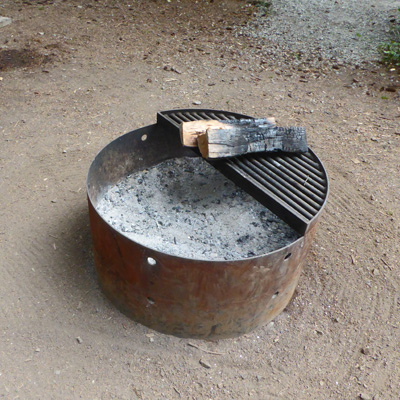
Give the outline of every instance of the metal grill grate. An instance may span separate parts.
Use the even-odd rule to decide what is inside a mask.
[[[161,124],[171,129],[171,126],[179,131],[180,125],[183,121],[184,122],[199,120],[224,120],[246,118],[252,118],[247,116],[240,114],[223,111],[213,110],[174,110],[170,111],[164,111],[157,114],[157,123]]]
[[[310,149],[307,153],[299,155],[280,153],[256,153],[227,159],[209,160],[209,163],[250,194],[300,233],[304,234],[314,218],[323,207],[326,201],[328,192],[328,179],[324,168],[316,155]],[[245,115],[222,111],[210,110],[174,110],[157,113],[157,122],[168,129],[175,129],[178,133],[181,122],[206,119],[227,120],[231,119],[252,118]]]

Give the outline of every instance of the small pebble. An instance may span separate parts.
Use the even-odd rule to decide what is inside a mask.
[[[371,396],[367,395],[369,394],[361,393],[359,396],[361,400],[372,400]]]
[[[361,349],[361,353],[365,355],[369,355],[370,353],[370,349],[367,347]]]
[[[78,344],[82,344],[83,342],[83,341],[80,337],[76,337],[76,342],[77,340]]]
[[[206,361],[201,359],[199,361],[200,365],[207,369],[211,369],[211,365]]]

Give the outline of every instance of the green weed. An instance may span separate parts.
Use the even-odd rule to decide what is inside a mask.
[[[249,3],[259,8],[260,12],[261,10],[263,14],[263,16],[267,16],[269,13],[270,8],[272,5],[271,1],[267,1],[251,0]]]
[[[394,37],[390,42],[383,43],[379,48],[382,58],[383,63],[389,66],[400,65],[400,7],[398,10],[398,19],[394,23],[392,30]]]
[[[400,41],[391,41],[390,43],[386,43],[381,45],[380,47],[380,51],[382,55],[382,61],[384,64],[391,65],[400,65]]]

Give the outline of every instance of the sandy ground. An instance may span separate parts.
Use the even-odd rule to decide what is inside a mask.
[[[2,1],[0,15],[13,18],[13,23],[0,29],[0,281],[0,397],[7,399],[223,399],[396,399],[400,397],[400,304],[399,291],[400,111],[399,74],[368,62],[357,65],[330,63],[317,68],[306,62],[295,65],[296,54],[282,52],[279,60],[270,57],[272,43],[240,32],[254,21],[255,7],[243,1],[94,1]],[[328,169],[331,186],[330,198],[293,300],[282,314],[271,323],[241,338],[214,342],[179,339],[154,332],[119,313],[102,294],[98,286],[92,257],[85,188],[86,173],[93,158],[104,145],[125,132],[154,122],[158,110],[194,107],[193,102],[201,102],[201,107],[223,109],[256,116],[276,116],[278,124],[306,126],[309,143]],[[209,364],[211,368],[202,367],[200,360]]]

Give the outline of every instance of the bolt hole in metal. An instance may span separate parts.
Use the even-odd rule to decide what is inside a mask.
[[[148,140],[147,139],[147,134],[145,134],[141,136],[141,140],[144,141]]]
[[[148,264],[152,266],[156,265],[156,260],[154,258],[150,257],[148,257],[147,260]]]
[[[279,295],[279,291],[278,291],[274,293],[272,297],[272,299],[274,299]]]

